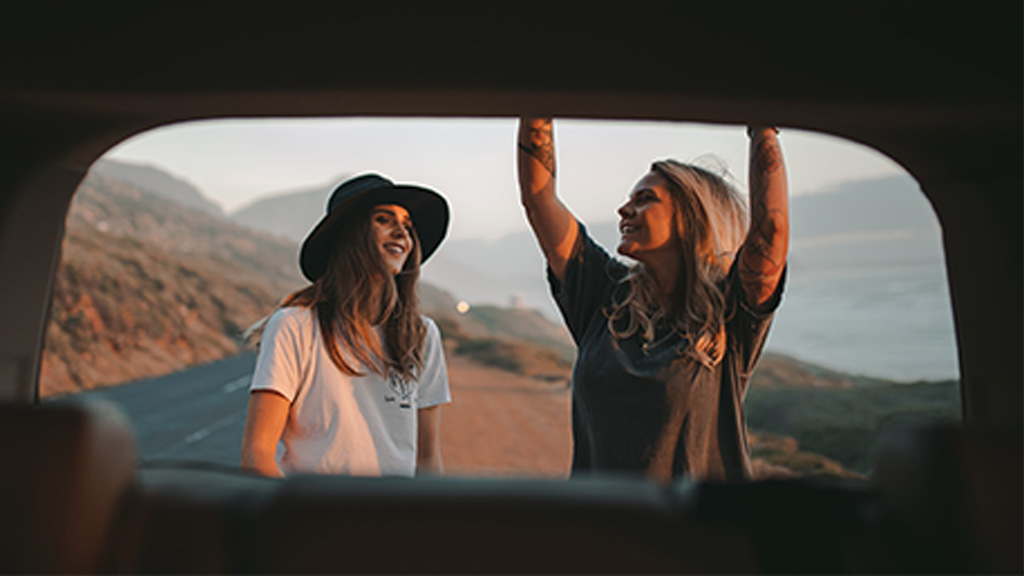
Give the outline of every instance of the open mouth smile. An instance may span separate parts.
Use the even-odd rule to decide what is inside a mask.
[[[401,244],[397,243],[390,242],[384,244],[384,250],[390,255],[397,256],[401,256],[405,254],[407,250],[405,246]]]

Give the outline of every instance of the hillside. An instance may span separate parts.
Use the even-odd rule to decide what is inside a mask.
[[[223,214],[220,206],[211,201],[197,188],[187,181],[155,167],[119,161],[104,158],[97,161],[91,168],[90,172],[94,175],[121,182],[145,194],[170,200],[187,207],[216,215]]]
[[[228,222],[211,213],[194,210],[157,196],[146,194],[134,186],[93,171],[81,185],[70,210],[60,264],[56,275],[41,368],[40,396],[56,395],[163,374],[238,353],[241,330],[270,311],[282,296],[300,285],[293,245]]]
[[[746,400],[747,421],[749,428],[797,438],[804,449],[833,459],[850,469],[863,474],[870,472],[879,438],[890,428],[928,421],[958,421],[960,417],[959,385],[954,381],[902,384],[880,381],[853,386],[825,386],[801,387],[763,386],[764,375],[760,366]]]

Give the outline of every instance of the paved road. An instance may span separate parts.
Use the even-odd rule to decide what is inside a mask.
[[[134,426],[142,462],[151,462],[164,460],[206,462],[238,467],[240,446],[248,398],[247,391],[255,361],[255,353],[248,353],[185,371],[149,380],[83,393],[87,397],[101,398],[113,402],[125,413]]]

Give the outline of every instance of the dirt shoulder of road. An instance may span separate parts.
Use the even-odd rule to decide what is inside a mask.
[[[571,453],[570,408],[570,392],[565,382],[552,382],[528,377],[481,365],[461,355],[448,354],[449,378],[453,401],[442,408],[441,438],[446,475],[485,477],[504,476],[520,477],[566,478],[569,472]]]

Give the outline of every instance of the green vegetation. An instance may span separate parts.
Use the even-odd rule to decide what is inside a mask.
[[[860,479],[864,476],[847,469],[840,463],[816,453],[801,450],[799,443],[794,437],[776,434],[748,432],[748,438],[751,454],[754,464],[755,473],[762,477],[821,476],[835,478],[853,478]],[[758,461],[766,463],[772,468],[765,471]]]
[[[567,365],[571,365],[575,355],[575,347],[571,341],[566,330],[561,326],[551,322],[533,310],[521,309],[512,309],[486,305],[473,307],[466,316],[468,321],[485,329],[487,335],[524,341],[556,351]]]
[[[450,344],[454,353],[468,357],[479,363],[514,373],[550,381],[568,381],[572,360],[564,352],[549,346],[534,343],[529,333],[524,334],[527,339],[520,339],[506,333],[502,334],[502,323],[493,324],[491,329],[494,336],[476,336],[467,332],[465,324],[473,325],[473,320],[448,314],[436,314],[430,313],[437,324],[444,340]],[[511,310],[504,310],[505,315],[510,318],[519,312]]]
[[[454,313],[454,300],[446,293],[428,285],[423,285],[420,292],[424,310],[435,322],[454,353],[468,357],[479,363],[514,373],[550,381],[567,382],[576,351],[567,332],[562,326],[551,322],[533,310],[487,306],[475,306],[466,314]]]
[[[520,340],[489,338],[460,339],[455,349],[455,353],[467,356],[483,364],[496,367],[500,369],[541,379],[556,381],[567,381],[571,363],[557,352],[548,348]]]
[[[872,384],[843,388],[769,388],[752,386],[746,400],[746,416],[749,429],[791,436],[797,439],[803,449],[826,456],[857,472],[866,473],[870,471],[878,440],[891,427],[926,421],[955,421],[960,419],[959,386],[955,381],[900,384],[876,380]]]

